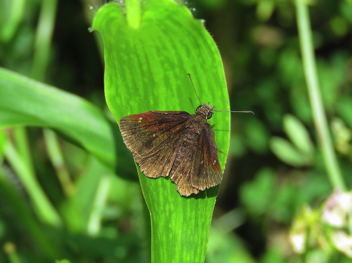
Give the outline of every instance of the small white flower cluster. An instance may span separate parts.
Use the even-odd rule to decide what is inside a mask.
[[[330,254],[337,250],[341,252],[351,259],[352,257],[352,235],[350,235],[352,228],[352,217],[350,216],[352,211],[352,192],[342,192],[336,189],[327,199],[322,206],[317,209],[313,209],[308,206],[304,206],[301,211],[296,217],[293,223],[289,236],[289,240],[295,253],[300,254],[306,253],[313,249],[319,248],[326,253]]]

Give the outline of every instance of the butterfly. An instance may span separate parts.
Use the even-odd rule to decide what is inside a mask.
[[[124,141],[128,149],[132,152],[134,159],[139,165],[141,170],[149,178],[168,177],[177,185],[177,190],[181,196],[189,196],[214,186],[220,183],[222,179],[222,173],[218,157],[218,149],[216,145],[214,133],[208,121],[212,117],[214,106],[207,104],[202,104],[197,107],[195,114],[192,115],[184,111],[150,111],[143,113],[126,116],[120,120],[120,130]],[[193,86],[193,84],[190,74],[189,76]]]

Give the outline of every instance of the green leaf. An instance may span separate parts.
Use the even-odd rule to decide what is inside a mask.
[[[301,151],[304,155],[312,157],[314,150],[313,144],[311,140],[308,132],[303,123],[298,120],[295,116],[288,114],[284,116],[283,121],[284,129],[286,133],[292,142],[299,151]]]
[[[110,3],[105,5],[97,12],[91,29],[100,31],[104,44],[105,72],[105,92],[108,106],[118,122],[125,115],[141,113],[147,111],[161,111],[182,110],[194,113],[196,107],[200,104],[188,78],[187,73],[191,74],[197,91],[203,103],[209,102],[221,110],[229,110],[229,102],[222,63],[219,52],[214,42],[200,21],[194,19],[190,11],[185,6],[178,6],[175,2],[167,0],[152,0],[143,2],[141,14],[134,5],[138,5],[140,1],[126,1],[126,11],[122,10],[118,3]],[[217,186],[189,198],[181,197],[176,190],[176,185],[167,178],[151,179],[138,172],[142,189],[151,216],[152,244],[152,262],[204,262],[209,229],[218,188]],[[216,136],[217,147],[223,152],[227,153],[229,146],[230,123],[229,113],[215,113],[211,120]],[[223,170],[227,154],[220,153],[219,159]]]
[[[305,156],[300,152],[288,141],[279,137],[278,137],[273,136],[270,140],[270,147],[273,153],[282,161],[288,164],[296,167],[300,167],[310,163],[311,160],[307,160]]]
[[[123,147],[118,147],[118,145],[124,145],[121,137],[119,133],[113,131],[117,129],[116,125],[112,124],[106,119],[101,111],[89,102],[76,96],[42,83],[33,80],[16,73],[0,68],[0,127],[17,126],[35,126],[46,127],[54,129],[95,156],[99,160],[107,166],[110,170],[117,171],[127,177],[131,177],[129,171],[133,170],[127,165],[132,162],[128,161],[130,153]]]
[[[17,0],[13,1],[1,1],[0,4],[0,38],[3,43],[9,42],[16,33],[16,31],[20,25],[24,18],[24,16],[26,8],[26,2],[23,0]]]

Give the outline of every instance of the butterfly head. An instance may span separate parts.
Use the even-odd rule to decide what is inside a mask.
[[[196,111],[196,115],[198,115],[206,119],[210,119],[211,118],[213,114],[213,110],[215,106],[210,106],[208,102],[207,104],[203,104],[197,107]]]

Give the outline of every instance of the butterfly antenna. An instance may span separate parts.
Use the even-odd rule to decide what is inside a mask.
[[[202,104],[203,105],[202,101],[201,101],[199,96],[198,95],[194,85],[193,82],[192,78],[190,73],[188,73],[189,78],[191,82],[193,88],[198,99],[201,105]]]
[[[216,110],[212,110],[215,112],[225,112],[240,113],[250,113],[254,115],[256,114],[252,111],[228,111]],[[188,75],[191,82],[192,86],[199,101],[203,106],[202,100],[201,102],[199,95],[198,97],[198,95],[193,82],[192,78],[190,73],[186,74]]]
[[[252,111],[230,111],[216,110],[212,110],[215,112],[224,112],[239,113],[250,113],[254,115],[256,114]]]

